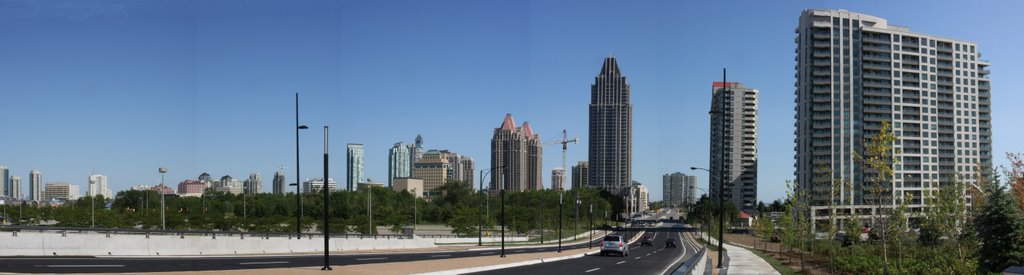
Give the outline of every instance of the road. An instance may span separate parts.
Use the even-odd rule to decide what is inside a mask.
[[[696,254],[697,248],[682,234],[687,234],[679,230],[656,230],[647,234],[654,235],[654,246],[640,247],[640,241],[630,244],[630,254],[626,258],[615,255],[608,256],[590,255],[574,259],[483,272],[474,274],[586,274],[656,274],[660,275],[669,272],[680,264],[689,256]],[[670,237],[676,239],[678,248],[664,248],[665,239]]]
[[[303,255],[284,255],[266,256],[262,255],[246,256],[187,256],[175,257],[171,256],[151,257],[0,257],[0,272],[29,273],[118,273],[135,272],[198,271],[233,270],[244,269],[323,266],[323,254],[305,254]],[[500,253],[500,248],[482,248],[470,250],[423,252],[407,253],[351,254],[331,256],[331,266],[430,260],[490,256],[497,257]],[[508,246],[505,254],[533,253],[557,251],[557,246],[529,248]],[[563,249],[586,248],[588,243],[572,245],[563,245]]]
[[[323,254],[304,254],[300,255],[208,256],[191,256],[125,257],[42,257],[38,256],[26,257],[0,257],[0,272],[29,273],[103,273],[207,271],[248,269],[323,266]],[[501,253],[499,248],[484,248],[471,250],[391,253],[331,255],[331,266],[399,262],[492,256],[496,257]],[[506,254],[532,253],[557,251],[557,246],[528,248],[527,247],[506,247]],[[652,248],[643,248],[636,250],[627,261],[640,262],[635,256],[648,257],[644,254]],[[587,242],[573,245],[563,245],[564,250],[589,247]],[[662,245],[668,232],[658,232]],[[666,218],[674,214],[670,212],[659,215],[655,218]],[[660,253],[652,259],[661,259],[662,255],[673,253]],[[630,237],[637,232],[620,232]],[[600,243],[595,241],[594,248],[599,247]]]

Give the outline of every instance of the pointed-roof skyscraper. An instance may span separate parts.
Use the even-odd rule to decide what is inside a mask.
[[[493,171],[489,189],[493,192],[503,189],[512,191],[539,190],[543,189],[542,176],[542,145],[539,134],[534,133],[529,123],[524,122],[521,127],[517,127],[510,113],[506,115],[501,125],[494,129],[494,134],[491,141],[491,166],[498,168]]]
[[[609,55],[604,61],[601,69],[595,78],[595,82],[591,87],[591,101],[589,105],[589,148],[588,152],[589,166],[587,186],[604,189],[614,193],[619,192],[623,188],[628,187],[632,181],[631,175],[632,161],[632,110],[630,86],[621,72],[616,59]]]

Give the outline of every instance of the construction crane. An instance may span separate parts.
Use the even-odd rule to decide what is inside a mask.
[[[579,140],[577,136],[572,139],[568,139],[567,135],[567,131],[564,129],[562,130],[563,136],[561,140],[550,141],[543,144],[544,146],[560,144],[562,145],[562,160],[563,180],[562,185],[563,183],[562,190],[559,191],[564,191],[565,187],[565,178],[568,176],[565,174],[569,172],[566,169],[566,163],[568,144],[572,143],[573,144],[578,144]]]

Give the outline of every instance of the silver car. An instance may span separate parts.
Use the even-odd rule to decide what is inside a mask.
[[[610,254],[618,254],[623,257],[628,256],[629,254],[629,246],[627,242],[625,237],[621,235],[609,235],[604,238],[601,249],[600,255],[604,256]]]

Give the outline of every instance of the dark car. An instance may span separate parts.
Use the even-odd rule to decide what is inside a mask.
[[[651,236],[644,236],[641,241],[641,247],[646,246],[653,246],[653,240]]]
[[[670,238],[666,240],[665,247],[667,248],[671,247],[672,248],[676,248],[676,243],[675,239],[671,238]]]

